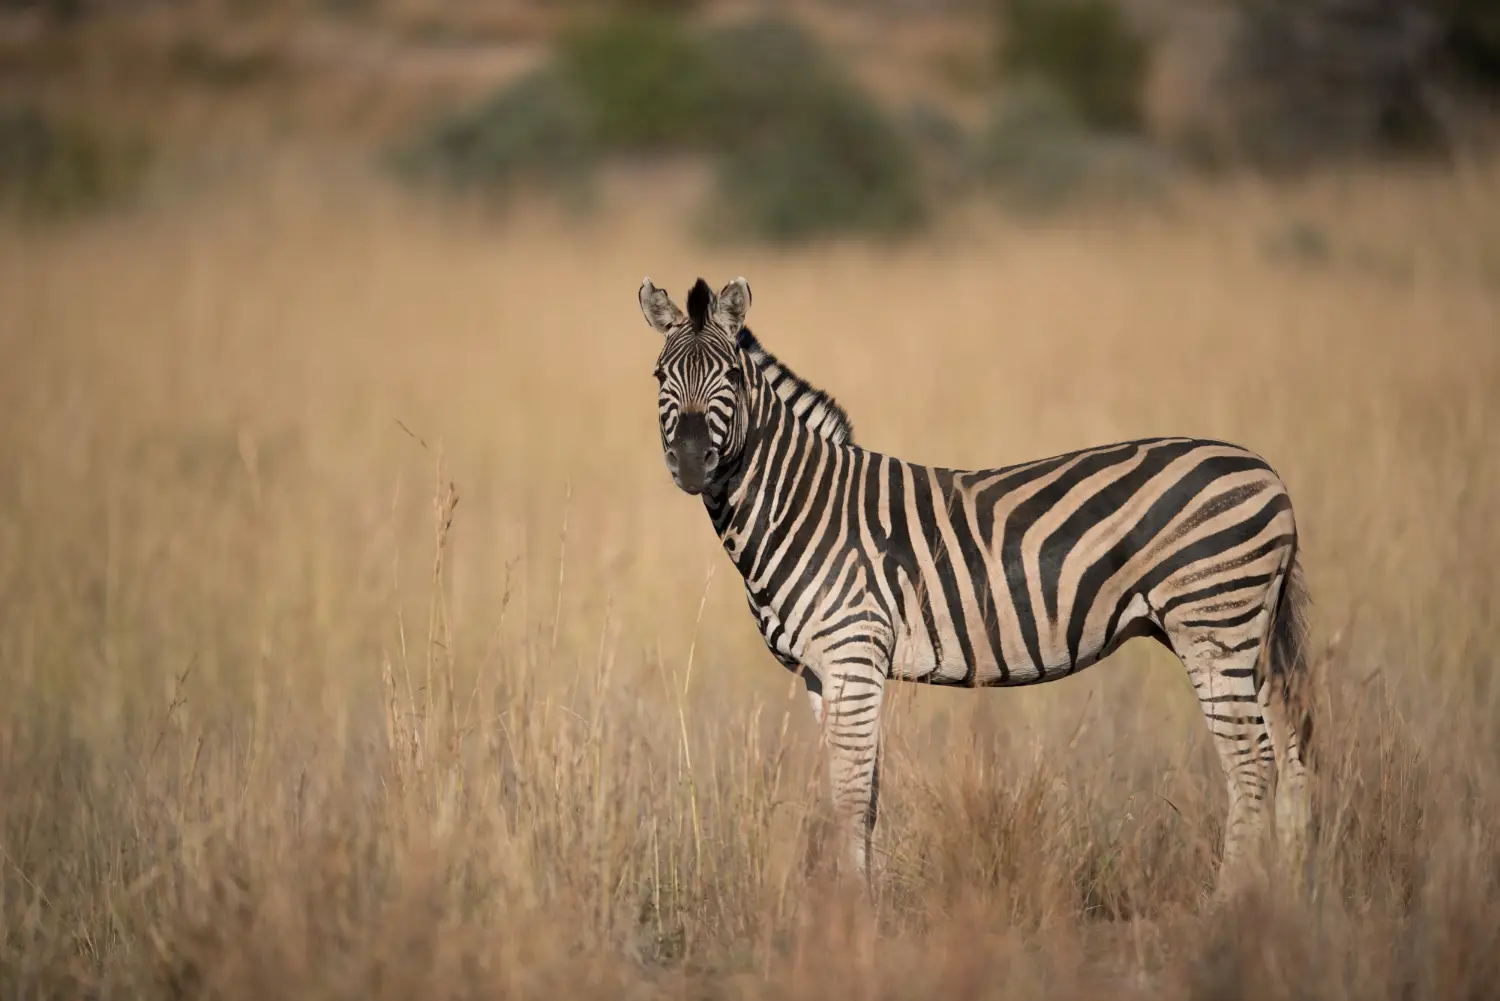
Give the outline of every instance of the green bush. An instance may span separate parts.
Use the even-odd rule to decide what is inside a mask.
[[[1149,52],[1146,42],[1133,30],[1113,0],[1000,0],[1000,64],[1005,74],[1012,77],[1035,77],[1051,85],[1071,103],[1086,124],[1094,128],[1116,132],[1139,129]]]
[[[816,41],[796,26],[778,20],[761,20],[719,29],[704,40],[705,48],[717,54],[716,104],[706,135],[723,157],[720,172],[721,203],[735,207],[740,224],[755,235],[787,242],[848,231],[897,232],[917,227],[924,218],[920,171],[909,139],[856,83],[828,58]]]
[[[902,152],[887,123],[871,116],[866,106],[856,103],[825,108],[818,119],[769,141],[758,143],[726,156],[720,171],[721,204],[731,205],[740,224],[755,235],[778,241],[793,241],[851,231],[896,233],[916,227],[924,216],[914,161]]]
[[[846,103],[855,85],[832,61],[816,39],[794,24],[776,19],[760,19],[717,28],[704,34],[703,47],[715,53],[715,95],[718,110],[709,126],[715,143],[734,146],[769,139],[817,118],[830,103]]]
[[[971,154],[972,140],[965,128],[942,108],[919,98],[905,107],[900,118],[900,126],[918,153],[925,189],[955,194],[968,188],[977,175]]]
[[[81,125],[60,122],[33,108],[0,108],[0,204],[23,215],[52,217],[82,213],[114,203],[131,193],[141,175],[146,153],[141,146],[109,141]]]
[[[1172,177],[1172,167],[1165,155],[1145,141],[1133,137],[1103,135],[1090,129],[1071,104],[1054,90],[1040,85],[1018,87],[996,102],[989,123],[973,145],[974,172],[1012,209],[1035,212],[1052,210],[1079,199],[1106,200],[1140,200],[1158,197],[1165,191]]]
[[[612,153],[685,153],[708,156],[717,163],[720,193],[712,226],[780,241],[848,231],[897,231],[917,225],[923,219],[922,176],[910,139],[805,32],[783,21],[765,20],[694,31],[676,19],[653,17],[610,18],[566,35],[554,65],[420,134],[397,158],[407,172],[470,190],[501,186],[523,175],[547,178],[584,175],[600,156]]]
[[[563,0],[562,6],[571,5],[575,12],[621,16],[647,16],[684,15],[693,13],[702,6],[702,0]]]
[[[609,148],[654,150],[691,144],[705,119],[713,113],[713,73],[707,55],[678,20],[660,17],[638,16],[615,18],[579,29],[564,37],[558,54],[562,72],[576,85],[592,110],[598,139]]]
[[[555,68],[547,67],[525,77],[476,106],[445,117],[396,154],[396,168],[409,177],[434,181],[461,191],[496,191],[519,179],[577,182],[584,178],[599,152],[594,114],[580,88]]]

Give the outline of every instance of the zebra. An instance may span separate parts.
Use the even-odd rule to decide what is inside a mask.
[[[893,680],[971,687],[1030,685],[1066,678],[1104,658],[1133,636],[1149,636],[1173,651],[1186,667],[1228,783],[1228,814],[1217,884],[1224,893],[1227,871],[1248,862],[1271,817],[1292,866],[1306,857],[1312,728],[1297,530],[1287,487],[1262,457],[1234,444],[1186,437],[1158,437],[1115,443],[995,469],[969,471],[917,465],[855,445],[851,420],[831,395],[809,384],[764,348],[746,325],[751,289],[741,277],[716,292],[700,277],[686,296],[686,314],[647,277],[637,295],[646,320],[665,339],[656,365],[661,448],[675,486],[701,498],[723,547],[743,578],[749,607],[769,652],[802,679],[827,752],[827,782],[850,862],[868,887],[879,784],[880,714],[886,684]]]

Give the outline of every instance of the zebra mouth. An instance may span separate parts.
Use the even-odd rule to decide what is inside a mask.
[[[706,441],[706,435],[698,437],[679,435],[676,440],[665,449],[664,457],[669,471],[678,487],[691,495],[699,494],[706,488],[720,464],[720,451]]]

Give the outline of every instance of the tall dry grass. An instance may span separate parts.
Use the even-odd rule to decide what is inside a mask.
[[[1272,192],[1251,184],[1188,195],[1167,218],[1094,217],[1021,231],[975,217],[908,248],[841,247],[795,253],[695,248],[662,220],[675,202],[636,182],[587,225],[529,208],[500,224],[435,213],[358,179],[291,174],[60,233],[6,232],[0,242],[0,677],[0,994],[7,998],[914,997],[1483,998],[1500,978],[1500,687],[1494,682],[1499,599],[1500,173],[1476,169],[1439,177],[1361,177]],[[633,303],[643,273],[673,288],[746,274],[757,292],[752,323],[765,342],[847,404],[867,445],[936,464],[994,465],[1136,434],[1185,433],[1233,438],[1265,454],[1292,485],[1316,604],[1321,764],[1316,895],[1305,901],[1267,892],[1208,909],[1224,804],[1221,777],[1182,671],[1164,651],[1136,644],[1076,680],[1031,690],[967,692],[898,687],[891,709],[874,923],[830,883],[813,727],[786,674],[763,652],[706,520],[664,475],[653,426],[655,340]]]

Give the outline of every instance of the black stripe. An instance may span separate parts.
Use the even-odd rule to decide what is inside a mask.
[[[741,559],[737,562],[741,573],[748,581],[758,575],[764,558],[773,547],[772,533],[781,493],[792,473],[799,442],[798,426],[792,421],[776,421],[774,409],[771,414],[771,435],[764,465],[760,468],[755,493],[760,500],[758,513],[754,524],[741,524],[737,517],[734,524],[744,537]],[[747,520],[755,509],[755,502],[748,497],[745,506]]]
[[[905,508],[905,478],[911,468],[903,461],[887,458],[888,507],[891,526],[889,546],[885,553],[883,569],[897,602],[902,621],[910,622],[909,610],[905,608],[901,588],[901,577],[903,573],[914,591],[923,623],[936,660],[940,663],[942,659],[942,644],[932,607],[931,597],[917,565]]]
[[[967,489],[973,490],[974,484],[999,476],[999,480],[975,492],[974,499],[977,526],[980,536],[992,544],[996,536],[994,525],[995,507],[1004,496],[1018,488],[1043,477],[1066,464],[1074,458],[1074,453],[1015,467],[992,471],[982,471],[964,475],[961,479]]]
[[[1089,530],[1114,516],[1172,463],[1198,446],[1192,443],[1158,446],[1142,458],[1141,462],[1085,499],[1043,542],[1039,551],[1038,565],[1045,608],[1049,620],[1055,622],[1057,618],[1058,591],[1066,557]],[[1111,462],[1089,472],[1097,472],[1117,462]],[[1201,465],[1183,478],[1191,477]]]
[[[1159,562],[1130,589],[1145,596],[1176,573],[1192,565],[1246,544],[1261,532],[1281,513],[1289,510],[1290,505],[1286,493],[1277,493],[1256,512],[1238,523],[1227,527],[1175,552],[1168,558]],[[1282,534],[1265,541],[1253,551],[1253,558],[1265,556],[1292,543],[1293,535]],[[1123,596],[1111,621],[1117,621],[1129,597]],[[1174,607],[1182,602],[1170,602],[1158,611],[1164,617],[1169,607]],[[1240,565],[1254,560],[1243,560]]]
[[[1032,606],[1022,551],[1025,534],[1037,520],[1055,507],[1069,491],[1091,475],[1126,461],[1139,452],[1139,447],[1132,443],[1085,455],[1055,480],[1015,507],[1006,519],[1001,550],[1001,561],[1007,580],[1009,595],[1032,665],[1041,673],[1044,663],[1040,648],[1038,630]],[[1044,585],[1049,570],[1043,567],[1042,573]]]
[[[1156,611],[1163,620],[1175,608],[1195,601],[1267,584],[1274,578],[1273,573],[1237,578],[1174,597],[1166,602]]]
[[[880,512],[881,490],[880,471],[880,462],[877,456],[867,456],[862,472],[864,480],[863,512],[864,524],[877,551],[883,550],[888,540],[881,525]]]
[[[815,625],[817,629],[806,638],[809,643],[834,634],[839,630],[861,622],[873,621],[873,616],[866,610],[856,610],[832,622],[825,619],[813,621],[809,609],[809,621],[804,623],[804,628],[808,625]],[[838,610],[844,607],[851,592],[858,584],[858,574],[856,569],[851,568],[833,601],[827,603],[831,609]],[[863,632],[840,639],[834,646],[826,649],[831,650],[848,642],[870,640],[870,636]]]
[[[1205,712],[1204,716],[1208,719],[1218,722],[1234,725],[1243,725],[1259,723],[1263,721],[1263,717],[1259,714],[1247,716],[1240,716],[1228,715],[1210,712]]]
[[[1222,536],[1221,548],[1228,548],[1243,543],[1263,529],[1276,513],[1287,506],[1285,495],[1280,495],[1280,503],[1274,499],[1259,513],[1248,520],[1207,538],[1175,554],[1172,560],[1160,565],[1137,584],[1135,593],[1146,594],[1177,570],[1199,559],[1213,555],[1210,546]],[[1163,622],[1172,610],[1192,601],[1240,589],[1239,585],[1223,590],[1217,587],[1205,588],[1169,599],[1156,611]],[[1294,537],[1283,533],[1268,540],[1254,550],[1254,557],[1258,559],[1288,545]],[[1233,585],[1256,583],[1268,583],[1275,578],[1273,574],[1233,579],[1225,583]],[[1121,614],[1128,599],[1122,599],[1111,622]],[[1189,555],[1180,560],[1188,551],[1201,548],[1205,551],[1196,556]],[[1248,647],[1242,644],[1229,650],[1234,652]],[[1237,561],[1237,565],[1243,565],[1253,560]]]
[[[785,537],[777,548],[776,561],[769,571],[766,587],[768,593],[779,596],[791,580],[799,559],[812,546],[817,533],[826,530],[822,522],[833,501],[837,482],[835,460],[826,453],[830,446],[821,439],[811,437],[808,467],[798,479],[788,510],[804,514],[790,539]],[[815,561],[809,561],[807,576],[796,582],[796,593],[809,586],[816,586],[818,567]],[[789,605],[796,595],[788,592],[783,603]]]
[[[1226,629],[1247,624],[1263,611],[1263,605],[1254,605],[1248,610],[1237,615],[1222,619],[1202,619],[1185,621],[1179,625],[1184,628],[1219,628]]]
[[[939,469],[935,473],[944,504],[944,514],[951,525],[968,574],[991,653],[1002,679],[1009,679],[1009,670],[1003,657],[996,601],[983,550],[971,531],[962,494],[951,470]],[[964,684],[973,685],[977,670],[976,658],[966,653]],[[970,647],[965,636],[965,650]]]
[[[934,508],[934,498],[927,468],[913,466],[913,495],[918,518],[932,555],[933,570],[942,590],[944,603],[966,665],[973,663],[973,652],[961,599],[955,575],[957,571],[940,531],[938,519],[940,515]]]
[[[1135,525],[1081,575],[1070,613],[1067,638],[1071,671],[1078,661],[1079,646],[1088,616],[1102,588],[1136,554],[1152,543],[1192,501],[1218,477],[1263,464],[1249,456],[1213,456],[1196,465],[1156,499]],[[1123,604],[1112,619],[1103,639],[1107,644],[1123,611]],[[1147,587],[1128,588],[1121,601],[1127,603],[1134,593],[1147,593]]]
[[[822,470],[820,462],[822,442],[799,422],[793,422],[795,428],[796,444],[787,469],[787,478],[778,494],[778,499],[782,501],[776,512],[776,521],[786,524],[796,522],[805,509],[809,496],[815,495]]]
[[[807,457],[812,448],[812,436],[798,422],[787,420],[782,423],[778,437],[786,446],[768,467],[767,472],[777,477],[761,489],[769,489],[771,493],[769,508],[764,524],[764,530],[759,533],[757,560],[753,563],[751,577],[760,578],[778,557],[784,534],[783,522],[791,511],[798,491],[803,481],[811,478],[807,465]]]
[[[847,463],[848,453],[825,442],[820,442],[819,447],[826,474],[819,488],[820,502],[799,531],[797,537],[786,543],[783,559],[789,576],[797,563],[810,548],[811,552],[801,580],[791,585],[798,593],[812,588],[814,594],[824,586],[836,582],[838,574],[844,573],[844,580],[830,607],[839,608],[858,582],[858,576],[845,560],[838,559],[832,554],[839,541],[840,530],[844,527],[849,499],[847,489],[851,482]]]
[[[813,642],[857,624],[872,619],[869,612],[859,611],[829,623],[808,637],[809,642]],[[849,634],[832,641],[821,649],[825,655],[851,645],[868,642],[869,637],[857,634]]]

